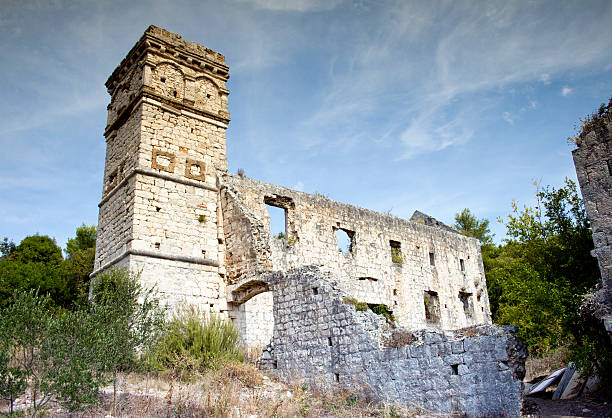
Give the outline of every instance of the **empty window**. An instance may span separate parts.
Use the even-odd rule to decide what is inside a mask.
[[[458,375],[458,364],[453,364],[452,366],[451,364],[451,369],[452,375]]]
[[[332,342],[332,338],[330,337],[328,337],[328,346],[332,346],[333,345]]]
[[[612,160],[607,160],[607,164],[610,177],[611,175],[612,177]]]
[[[429,261],[431,266],[435,266],[435,257],[434,252],[430,252],[429,255]]]
[[[270,221],[270,235],[279,238],[287,238],[289,235],[289,217],[287,212],[296,208],[292,198],[288,197],[273,195],[275,196],[265,196],[264,200]],[[292,236],[296,240],[295,231],[293,231]]]
[[[463,272],[465,272],[465,263],[464,259],[459,259],[460,269]]]
[[[318,295],[318,287],[313,287],[312,290],[314,295]]]
[[[355,232],[346,229],[338,228],[336,231],[338,250],[345,253],[352,253],[354,248],[354,236]]]
[[[279,238],[284,238],[286,235],[286,209],[268,204],[266,204],[266,208],[270,219],[270,235]]]
[[[424,297],[425,315],[427,323],[432,324],[440,324],[440,309],[439,300],[437,292],[433,291],[424,291]]]
[[[466,318],[470,319],[472,318],[474,314],[474,310],[471,296],[473,294],[461,291],[459,293],[459,298],[462,303],[464,311]]]
[[[397,241],[390,240],[391,258],[393,263],[402,264],[403,262],[403,255],[401,249],[401,243]]]

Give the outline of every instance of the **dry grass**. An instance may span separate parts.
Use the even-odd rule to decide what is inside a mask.
[[[411,416],[409,412],[398,408],[376,404],[353,392],[341,391],[317,394],[303,386],[289,386],[264,375],[250,364],[240,363],[231,365],[201,375],[191,382],[185,382],[166,375],[138,374],[127,374],[121,376],[119,384],[120,394],[116,416],[143,417],[244,417],[250,416],[267,417],[391,417]],[[60,417],[76,416],[103,417],[109,413],[112,400],[112,388],[105,388],[102,395],[101,404],[80,414],[71,415],[54,406],[47,410],[47,416]]]
[[[538,376],[547,375],[558,369],[565,367],[567,365],[568,347],[560,347],[554,351],[550,352],[543,356],[537,357],[529,356],[526,361],[525,365],[526,369],[525,381],[530,381]]]

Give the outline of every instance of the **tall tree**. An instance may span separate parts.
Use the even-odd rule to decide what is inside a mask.
[[[464,208],[461,212],[456,214],[454,227],[460,232],[465,235],[479,239],[482,245],[493,244],[493,236],[491,233],[489,226],[489,220],[485,219],[477,219],[475,215],[468,208]]]

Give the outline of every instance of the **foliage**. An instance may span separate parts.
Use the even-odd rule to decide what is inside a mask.
[[[382,315],[387,321],[391,322],[395,322],[395,317],[393,316],[392,311],[387,305],[383,304],[368,304],[368,306],[372,312],[377,313],[375,314]]]
[[[242,361],[243,357],[239,334],[232,321],[212,312],[204,313],[195,308],[190,307],[174,315],[171,321],[166,324],[161,337],[147,355],[145,361],[148,366],[159,371],[168,370],[183,378],[189,378],[208,369],[217,369],[228,363]]]
[[[11,295],[17,290],[39,290],[39,294],[48,294],[56,307],[73,308],[86,305],[87,301],[89,284],[89,276],[93,270],[94,263],[96,230],[95,226],[87,226],[83,225],[76,230],[76,237],[68,240],[65,261],[62,257],[61,249],[56,245],[55,241],[47,236],[36,235],[27,237],[17,246],[5,238],[0,247],[2,254],[0,258],[0,306],[6,306]]]
[[[392,261],[393,263],[402,264],[404,260],[404,257],[401,248],[393,247],[391,247],[391,255]]]
[[[28,388],[32,401],[33,416],[53,398],[71,411],[76,411],[85,405],[97,402],[98,389],[105,382],[102,374],[94,367],[98,352],[106,349],[97,343],[100,331],[85,313],[64,311],[54,312],[49,310],[51,299],[46,296],[40,296],[34,291],[17,291],[13,297],[10,304],[1,311],[0,338],[0,345],[2,353],[0,357],[0,391],[4,397],[13,400]]]
[[[608,104],[604,103],[601,104],[598,111],[579,119],[580,124],[573,126],[577,134],[573,137],[567,137],[568,143],[572,143],[580,147],[583,138],[588,132],[599,129],[604,127],[605,119],[610,116],[612,109],[612,97],[608,100]]]
[[[14,242],[13,241],[9,241],[7,237],[4,237],[2,242],[0,242],[0,259],[7,258],[16,250],[16,246]]]
[[[39,262],[34,262],[24,263],[4,258],[0,260],[0,306],[6,306],[9,302],[12,295],[18,291],[37,290],[42,294],[46,294],[50,296],[55,306],[69,306],[73,299],[71,286],[67,278],[62,271],[61,266]]]
[[[485,219],[477,219],[467,207],[460,212],[456,214],[454,227],[464,235],[479,239],[482,245],[489,245],[493,243],[492,236],[489,226],[489,220]]]
[[[130,272],[125,269],[111,269],[98,275],[93,279],[91,284],[92,304],[90,310],[90,314],[96,323],[104,330],[100,343],[105,348],[100,354],[98,361],[101,370],[112,375],[114,384],[113,409],[116,405],[116,393],[117,373],[121,370],[129,368],[135,364],[137,349],[144,350],[148,349],[158,337],[164,321],[164,310],[159,306],[159,302],[155,297],[154,289],[144,289],[138,281],[138,275]]]
[[[61,248],[56,244],[55,240],[47,236],[34,235],[24,238],[11,254],[11,258],[16,261],[23,263],[28,263],[32,262],[43,263],[51,265],[59,265],[63,260]]]
[[[72,301],[74,305],[82,306],[86,304],[88,297],[90,280],[89,276],[93,272],[95,255],[96,233],[96,227],[83,225],[76,229],[76,238],[70,238],[67,243],[66,250],[67,257],[63,264],[63,272],[70,284]]]
[[[285,234],[282,232],[280,232],[274,237],[278,239],[283,239],[285,238]]]
[[[72,238],[68,240],[66,248],[67,258],[73,258],[81,251],[93,249],[95,248],[97,231],[95,226],[87,226],[83,224],[76,229],[76,237]]]
[[[519,325],[517,336],[527,343],[532,353],[543,354],[564,344],[569,344],[571,357],[586,368],[593,367],[607,370],[611,361],[610,341],[601,328],[589,314],[581,311],[582,297],[601,280],[596,259],[590,255],[593,245],[589,222],[575,183],[568,179],[560,189],[549,187],[536,191],[537,206],[520,208],[516,202],[512,202],[512,212],[502,221],[506,227],[508,237],[501,246],[483,245],[482,252],[493,319],[497,323]]]

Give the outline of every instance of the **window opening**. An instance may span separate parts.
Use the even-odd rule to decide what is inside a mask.
[[[335,381],[338,382],[339,382],[340,377],[339,373],[335,373]]]
[[[466,316],[466,318],[471,319],[473,316],[474,312],[472,300],[471,296],[473,294],[461,291],[459,293],[459,298],[463,305],[464,312]]]
[[[404,258],[401,249],[401,243],[397,241],[390,240],[390,246],[391,256],[392,262],[398,264],[402,264],[404,260]]]
[[[458,364],[453,364],[452,366],[451,364],[452,374],[453,375],[458,375]]]
[[[464,259],[459,259],[460,266],[460,270],[463,272],[465,272],[465,263]]]
[[[317,287],[313,287],[312,290],[314,295],[318,295],[318,289]]]
[[[332,338],[330,337],[328,337],[328,345],[330,346],[334,345],[332,343]]]
[[[424,301],[426,322],[430,324],[440,324],[440,309],[439,300],[437,292],[433,291],[424,291]]]
[[[161,243],[157,242],[154,244],[155,248],[156,249],[160,249],[160,244]]]
[[[337,242],[339,251],[345,253],[352,253],[354,248],[354,231],[352,231],[340,228],[336,229]]]
[[[285,238],[287,234],[286,233],[286,209],[274,205],[266,204],[266,208],[270,219],[270,235],[277,238]]]
[[[429,261],[431,266],[435,266],[435,256],[433,252],[430,252],[429,255]]]
[[[612,160],[607,160],[607,164],[610,177],[611,175],[612,177]]]

